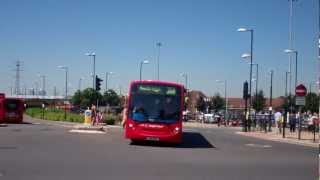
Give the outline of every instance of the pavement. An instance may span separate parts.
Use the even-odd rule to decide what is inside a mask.
[[[274,128],[272,132],[256,131],[246,132],[242,132],[242,127],[225,126],[221,125],[219,128],[216,124],[210,124],[194,122],[184,122],[184,127],[196,128],[217,129],[217,128],[221,129],[226,128],[231,129],[236,131],[235,133],[239,135],[250,137],[258,138],[266,140],[274,141],[299,145],[313,147],[317,148],[318,146],[319,148],[319,133],[317,132],[315,137],[316,137],[314,142],[313,137],[314,136],[312,132],[302,131],[301,134],[301,138],[299,141],[298,136],[298,130],[294,133],[290,133],[288,127],[285,131],[285,137],[284,139],[282,133],[279,133],[278,129]]]
[[[245,136],[253,137],[268,140],[286,143],[301,145],[306,146],[315,147],[315,148],[319,147],[319,135],[320,134],[316,133],[316,137],[314,142],[313,137],[313,133],[309,132],[301,132],[301,138],[299,141],[298,136],[298,132],[292,133],[288,133],[288,130],[286,133],[285,138],[283,138],[282,134],[278,132],[266,132],[268,133],[262,132],[239,132],[241,131],[235,133]]]
[[[124,139],[122,127],[109,127],[105,134],[93,134],[71,133],[72,126],[68,123],[52,122],[26,117],[24,124],[9,124],[5,127],[0,127],[0,180],[53,180],[66,179],[70,180],[121,179],[142,180],[159,179],[189,180],[193,179],[208,180],[216,179],[229,180],[278,180],[288,179],[292,180],[313,179],[318,179],[318,152],[317,148],[277,142],[237,135],[238,130],[231,128],[201,128],[185,126],[183,134],[183,144],[175,146],[150,142],[138,144],[131,144],[129,140]]]

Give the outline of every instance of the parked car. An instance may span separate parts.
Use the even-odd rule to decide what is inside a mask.
[[[204,114],[204,123],[212,123],[210,124],[215,123],[216,123],[216,119],[215,119],[213,114]]]

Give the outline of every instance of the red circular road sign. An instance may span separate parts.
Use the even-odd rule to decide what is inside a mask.
[[[302,84],[301,84],[297,86],[295,90],[296,96],[306,96],[307,92],[307,91],[306,87]]]

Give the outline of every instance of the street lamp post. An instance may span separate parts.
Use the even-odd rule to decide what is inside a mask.
[[[288,0],[289,2],[289,47],[290,49],[293,48],[293,38],[294,40],[293,33],[293,2],[298,1],[296,0]],[[288,78],[289,84],[289,95],[291,96],[292,89],[291,85],[292,79],[292,75],[291,71],[292,67],[292,58],[291,53],[288,58],[289,58],[289,68],[288,72],[290,73]]]
[[[93,88],[95,91],[95,75],[96,77],[95,68],[95,59],[96,55],[95,52],[90,52],[92,53],[85,53],[86,57],[87,56],[93,57],[93,78],[92,76],[93,80]]]
[[[158,52],[157,63],[157,80],[161,79],[160,78],[160,71],[159,73],[160,67],[160,61],[159,63],[160,59],[160,49],[162,45],[162,44],[163,43],[160,42],[156,43],[156,44],[158,48]]]
[[[285,97],[289,96],[288,95],[288,75],[291,73],[287,71],[286,73],[285,80],[286,81],[285,88]]]
[[[285,101],[286,103],[290,103],[290,104],[292,103],[288,101],[288,75],[291,73],[287,71],[285,75],[285,82],[286,80],[285,85]],[[285,110],[284,116],[283,131],[285,130],[285,123],[289,120],[288,113],[288,107],[285,107],[284,111]],[[283,138],[285,138],[285,133],[283,133]]]
[[[39,76],[42,82],[42,90],[41,95],[44,96],[46,95],[45,87],[46,85],[46,76],[44,75],[40,75],[39,73],[38,77]]]
[[[258,83],[259,73],[258,75],[259,71],[258,69],[259,69],[257,62],[256,64],[251,64],[255,66],[256,66],[256,76],[255,80],[256,86],[256,94],[255,92],[256,96],[257,98],[258,92]]]
[[[259,67],[257,63],[256,63],[252,64],[252,65],[256,66],[255,85],[256,85],[255,90],[255,98],[257,102],[258,94],[258,87],[259,73]],[[256,121],[257,117],[256,119],[257,110],[255,109],[254,124],[254,128],[256,128]]]
[[[141,61],[140,64],[140,82],[142,79],[142,68],[143,64],[149,64],[149,61],[147,60],[143,60],[145,61]]]
[[[249,101],[250,105],[249,106],[249,130],[250,132],[251,122],[251,117],[250,117],[252,102],[252,97],[251,99],[252,93],[252,82],[251,84],[252,76],[252,72],[253,56],[253,34],[254,30],[252,29],[242,28],[240,28],[236,31],[241,32],[250,32],[251,37],[250,40],[250,69],[249,86],[249,99],[250,97]]]
[[[284,52],[289,54],[294,53],[295,55],[295,89],[297,86],[297,82],[298,78],[297,80],[298,74],[297,66],[298,58],[298,51],[296,50],[291,49],[287,49],[285,50],[284,51]],[[293,110],[292,104],[294,104],[296,107],[296,103],[294,102],[292,103],[289,104],[291,104],[290,111],[292,114],[292,108]],[[290,90],[290,92],[291,92],[291,84],[289,88]],[[289,93],[290,98],[291,98],[291,94],[292,93]],[[300,117],[299,120],[299,125],[301,124],[300,121]],[[300,131],[300,125],[299,127],[299,133]],[[291,74],[290,72],[290,76],[291,78]],[[291,83],[291,79],[290,77],[290,81]]]
[[[188,89],[188,74],[186,73],[182,73],[179,75],[185,78],[185,89]]]
[[[106,92],[108,89],[108,81],[109,75],[115,74],[112,72],[106,72]]]
[[[58,66],[58,68],[65,70],[65,96],[64,109],[64,113],[65,111],[64,116],[65,121],[67,116],[66,109],[66,104],[68,93],[68,67],[64,66]]]
[[[79,80],[79,91],[81,91],[82,80],[86,79],[83,77],[82,76]]]
[[[228,105],[227,90],[227,80],[221,81],[223,80],[216,80],[217,83],[224,83],[224,87],[225,101],[225,114],[224,116],[226,123],[225,125],[228,125],[229,124],[228,113]]]
[[[283,51],[286,53],[290,53],[288,54],[293,53],[295,54],[295,88],[297,86],[297,82],[298,72],[297,63],[298,65],[298,51],[297,50],[287,49]]]
[[[268,129],[269,132],[271,132],[271,128],[272,122],[271,123],[272,109],[272,104],[273,88],[273,75],[274,71],[272,69],[270,72],[270,90],[269,105],[270,103],[269,114]]]

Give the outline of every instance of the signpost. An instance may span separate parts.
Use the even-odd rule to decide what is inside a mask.
[[[302,84],[301,84],[297,86],[295,90],[296,97],[295,98],[295,102],[296,106],[299,106],[299,118],[298,116],[299,120],[298,122],[299,124],[298,138],[300,141],[301,137],[301,122],[300,113],[302,106],[305,106],[305,96],[307,95],[307,91],[306,87]]]

